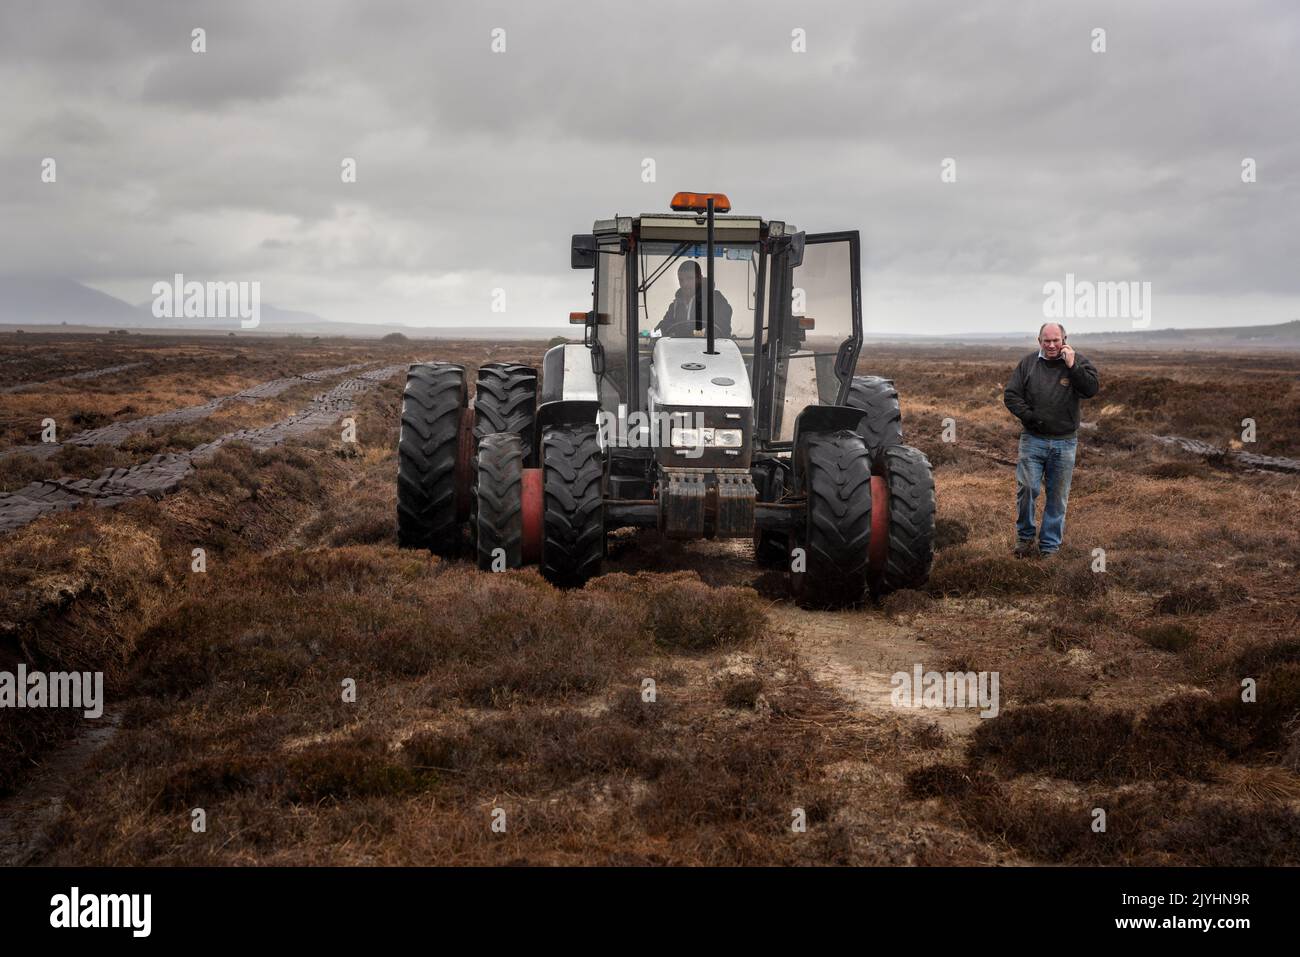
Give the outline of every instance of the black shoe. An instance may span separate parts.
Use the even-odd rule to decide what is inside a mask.
[[[1032,557],[1035,553],[1035,544],[1033,540],[1019,540],[1014,551],[1015,558],[1027,558]]]

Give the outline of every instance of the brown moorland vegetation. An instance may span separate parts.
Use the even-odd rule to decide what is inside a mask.
[[[24,791],[90,722],[62,713],[0,711],[0,852],[5,829],[44,832],[12,860],[58,863],[866,863],[1300,864],[1300,530],[1294,522],[1300,479],[1193,457],[1151,442],[1150,434],[1177,434],[1233,448],[1245,417],[1256,419],[1258,453],[1297,457],[1300,360],[1288,356],[1096,354],[1104,391],[1086,410],[1065,546],[1051,562],[1011,558],[1015,430],[1000,402],[1001,382],[1017,353],[1002,349],[869,347],[859,370],[894,377],[903,396],[905,434],[935,462],[940,520],[934,572],[927,586],[857,610],[815,613],[791,605],[781,576],[754,565],[748,542],[669,543],[648,532],[612,535],[607,574],[578,591],[554,591],[531,569],[494,576],[392,547],[399,378],[358,397],[356,445],[330,432],[262,454],[232,447],[196,471],[176,496],[51,515],[0,539],[0,666],[104,669],[116,732],[76,767],[53,818],[25,817]],[[235,375],[149,398],[106,393],[143,414],[219,395],[280,373],[354,361],[537,359],[538,345],[472,343],[328,343],[205,343],[203,363]],[[914,666],[1001,675],[998,716],[892,708],[888,676]],[[159,368],[199,347],[185,340],[105,345],[68,335],[57,340],[67,369],[141,360]],[[41,391],[5,408],[7,435],[28,436]],[[272,418],[284,409],[253,404],[229,412]],[[31,382],[59,372],[27,356]],[[191,572],[192,548],[207,549],[207,573]],[[207,832],[189,828],[195,807],[207,812]],[[957,442],[941,439],[946,417],[956,420]]]

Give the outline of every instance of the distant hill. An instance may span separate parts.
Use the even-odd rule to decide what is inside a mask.
[[[140,317],[137,309],[126,302],[71,280],[0,277],[0,324],[66,324],[129,326],[135,325]]]
[[[1278,324],[1234,327],[1140,330],[1072,335],[1071,340],[1079,339],[1091,344],[1100,344],[1136,348],[1146,347],[1192,349],[1208,348],[1223,349],[1245,349],[1276,348],[1293,350],[1300,349],[1300,319]]]
[[[238,319],[220,320],[156,319],[151,312],[152,300],[135,306],[70,279],[35,279],[0,276],[0,326],[21,327],[65,324],[69,327],[106,327],[199,334],[238,332],[242,335],[311,335],[373,338],[397,331],[413,339],[453,339],[545,340],[581,332],[566,325],[541,327],[459,326],[450,327],[416,326],[394,323],[375,324],[333,321],[310,312],[283,309],[268,303],[261,304],[261,322],[256,329],[242,330]],[[1300,319],[1276,324],[1235,327],[1146,329],[1070,334],[1071,343],[1089,347],[1106,346],[1129,349],[1236,350],[1282,349],[1300,352]],[[1002,346],[1033,346],[1033,333],[894,334],[866,332],[865,340],[878,343],[935,344],[978,343]]]
[[[1228,350],[1249,350],[1274,349],[1300,351],[1300,319],[1276,324],[1234,327],[1144,329],[1086,333],[1070,332],[1069,339],[1072,344],[1089,347],[1106,346],[1129,349]],[[866,333],[867,342],[919,344],[960,343],[1032,347],[1034,340],[1033,332],[1019,333],[910,334]]]
[[[0,324],[17,326],[59,324],[96,327],[102,326],[137,329],[143,328],[192,331],[223,331],[240,329],[240,321],[234,318],[228,320],[158,319],[152,315],[152,300],[135,306],[70,279],[38,279],[0,276]],[[319,331],[334,325],[324,318],[308,312],[280,309],[272,304],[261,303],[259,328],[279,332],[309,329]],[[205,330],[196,329],[201,324]]]
[[[0,325],[24,328],[53,325],[90,329],[107,327],[146,331],[183,332],[189,334],[209,334],[235,331],[243,335],[313,335],[371,338],[398,331],[412,338],[502,339],[512,340],[548,339],[556,335],[570,335],[570,327],[490,327],[486,326],[428,327],[392,323],[378,324],[333,321],[310,312],[286,309],[264,302],[260,305],[260,322],[256,328],[244,330],[237,318],[225,320],[159,319],[152,315],[152,299],[135,306],[70,279],[36,279],[0,276]]]

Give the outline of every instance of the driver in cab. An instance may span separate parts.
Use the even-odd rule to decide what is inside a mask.
[[[667,337],[691,337],[705,335],[707,315],[703,307],[706,291],[706,283],[699,263],[688,259],[680,264],[677,271],[679,287],[663,318],[655,328],[656,335]],[[731,338],[732,308],[721,292],[715,287],[713,305],[715,338]]]

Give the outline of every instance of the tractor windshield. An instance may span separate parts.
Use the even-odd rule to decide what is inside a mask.
[[[646,241],[639,245],[638,333],[644,345],[660,337],[706,337],[707,247],[704,242]],[[714,243],[715,292],[713,306],[716,337],[736,339],[743,351],[752,350],[759,257],[757,243]]]

